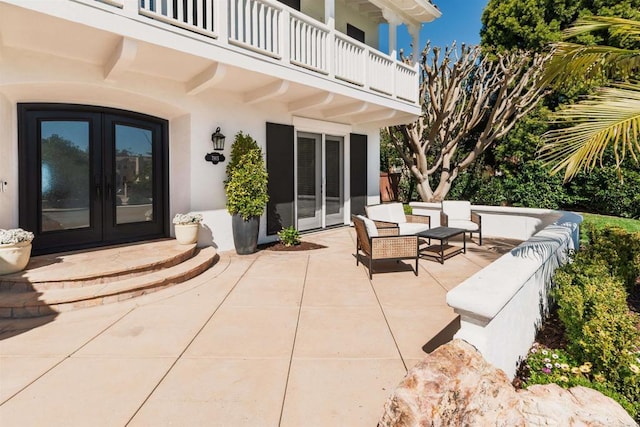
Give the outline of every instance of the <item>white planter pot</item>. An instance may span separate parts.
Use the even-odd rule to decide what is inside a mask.
[[[176,240],[181,244],[192,244],[197,242],[199,226],[197,222],[192,224],[175,224],[175,232]]]
[[[31,242],[21,242],[16,244],[0,244],[0,275],[14,273],[23,270],[27,265],[29,261],[32,247]]]

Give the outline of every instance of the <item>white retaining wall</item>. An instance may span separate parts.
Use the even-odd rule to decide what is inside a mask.
[[[515,376],[518,362],[526,356],[549,305],[549,294],[552,276],[556,268],[565,262],[568,251],[579,247],[579,225],[583,218],[575,213],[538,209],[479,206],[473,206],[473,210],[479,212],[482,217],[483,236],[487,236],[522,239],[527,240],[447,293],[447,302],[461,318],[461,327],[455,336],[468,342],[476,347],[488,361],[506,372],[511,379]],[[432,228],[439,225],[439,203],[412,203],[414,214],[426,214],[432,217]]]

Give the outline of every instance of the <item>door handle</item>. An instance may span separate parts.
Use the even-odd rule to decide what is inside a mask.
[[[101,197],[101,186],[100,179],[97,175],[94,179],[94,186],[97,199]]]

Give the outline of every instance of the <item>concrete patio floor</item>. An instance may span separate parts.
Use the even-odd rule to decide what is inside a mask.
[[[292,426],[375,426],[382,412],[384,401],[410,368],[429,351],[451,338],[457,327],[457,317],[445,302],[445,293],[513,247],[516,242],[486,239],[482,248],[468,242],[468,251],[441,264],[430,260],[421,260],[418,278],[410,270],[410,264],[382,263],[371,281],[364,265],[354,265],[355,232],[348,227],[307,235],[303,239],[324,245],[328,248],[298,253],[263,251],[245,257],[223,252],[217,264],[200,276],[165,290],[124,302],[62,313],[51,319],[0,320],[0,426],[45,426]]]

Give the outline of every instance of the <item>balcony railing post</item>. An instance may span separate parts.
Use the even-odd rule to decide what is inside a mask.
[[[229,21],[230,17],[229,12],[229,0],[219,0],[214,2],[215,6],[213,20],[213,27],[214,31],[217,35],[218,39],[222,41],[227,42],[229,37]]]
[[[368,46],[363,53],[363,57],[362,59],[363,63],[362,67],[363,73],[362,71],[363,87],[371,90],[371,79],[369,75],[370,62],[372,57],[371,52]]]
[[[397,51],[394,49],[390,51],[389,55],[392,59],[392,63],[393,77],[390,82],[391,86],[390,90],[392,96],[397,98],[399,93],[398,92],[398,80],[399,70],[396,64],[397,58]]]
[[[293,33],[293,29],[289,10],[283,9],[280,14],[279,29],[279,47],[280,53],[283,63],[287,64],[290,62],[291,54]]]
[[[131,17],[137,17],[138,15],[139,0],[123,0],[123,5],[122,9],[124,14]]]

